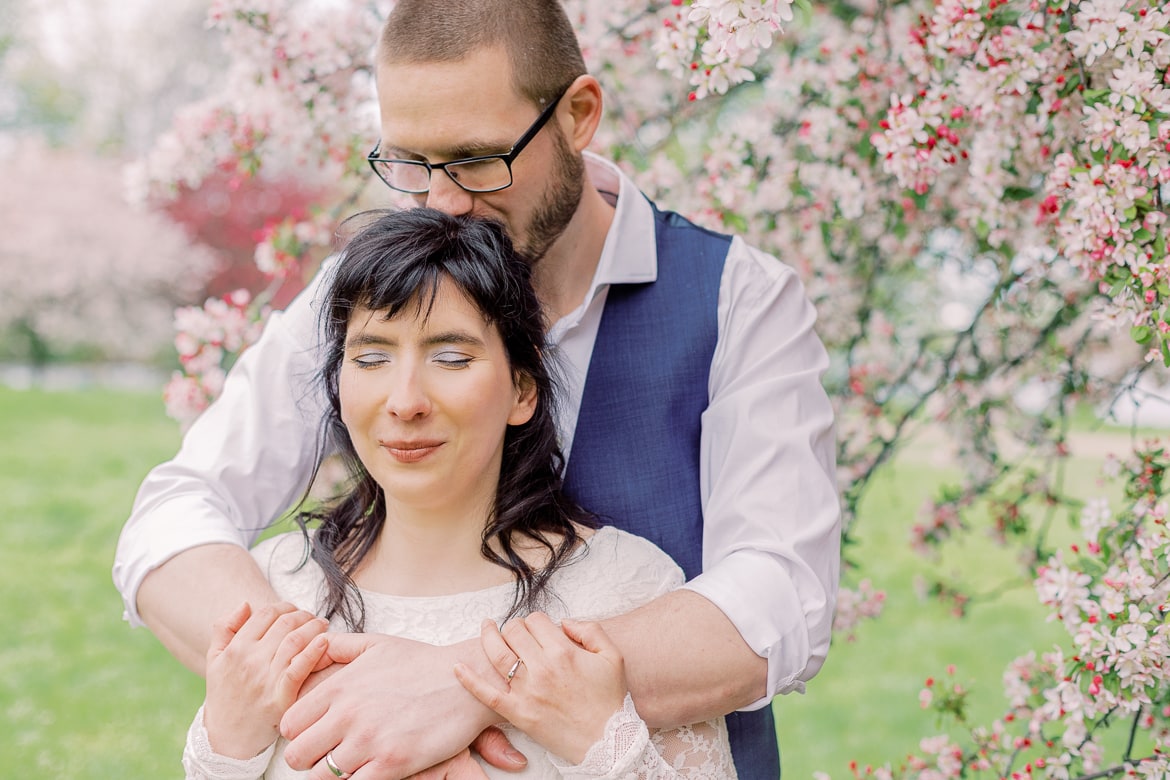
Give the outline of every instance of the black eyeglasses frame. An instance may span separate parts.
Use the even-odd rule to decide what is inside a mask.
[[[424,160],[411,160],[378,157],[381,139],[366,157],[367,161],[376,175],[388,186],[394,190],[410,194],[423,194],[429,192],[431,176],[435,170],[441,170],[458,186],[465,191],[477,194],[497,192],[509,187],[514,183],[511,166],[516,158],[536,136],[552,117],[559,102],[569,90],[567,86],[545,107],[532,124],[511,147],[508,152],[462,158],[441,163],[431,163]],[[502,186],[486,189],[470,189],[447,170],[448,166],[455,166],[498,159],[504,162],[508,171],[508,182]],[[425,168],[428,173],[427,189],[407,189],[391,184],[379,169],[377,163],[390,163],[403,164]]]

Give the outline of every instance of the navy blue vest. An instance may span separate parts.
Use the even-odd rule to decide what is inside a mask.
[[[700,498],[699,463],[701,416],[708,404],[708,378],[718,333],[717,312],[719,285],[731,238],[699,228],[676,214],[656,211],[657,279],[654,283],[613,285],[609,289],[588,371],[565,479],[565,492],[606,522],[653,541],[675,559],[690,580],[701,572],[703,519]],[[780,773],[776,734],[770,706],[754,712],[731,714],[727,721],[738,776],[744,780],[777,780]]]

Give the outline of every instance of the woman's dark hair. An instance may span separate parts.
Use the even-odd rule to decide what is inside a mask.
[[[580,539],[574,524],[595,525],[593,518],[561,492],[563,459],[555,428],[553,379],[543,353],[545,328],[542,309],[530,282],[531,270],[498,224],[468,216],[452,216],[429,208],[367,212],[359,217],[368,222],[345,243],[320,314],[325,355],[320,375],[329,404],[322,439],[336,443],[353,477],[343,495],[319,509],[301,513],[299,522],[319,521],[309,553],[325,572],[325,617],[341,616],[351,630],[363,630],[365,614],[359,593],[350,577],[376,541],[386,519],[385,495],[359,459],[340,415],[339,381],[350,314],[359,307],[391,318],[413,305],[424,317],[431,311],[441,282],[449,279],[499,332],[515,382],[529,382],[536,392],[536,409],[528,423],[507,427],[495,503],[483,531],[481,551],[485,558],[512,571],[517,581],[510,617],[534,610],[552,572],[570,556]],[[534,540],[548,551],[548,564],[534,569],[516,552],[513,541],[519,536]],[[489,544],[495,539],[501,554]]]

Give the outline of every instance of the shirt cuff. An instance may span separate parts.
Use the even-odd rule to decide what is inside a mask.
[[[138,589],[148,574],[185,550],[208,544],[233,544],[247,549],[249,541],[240,530],[225,519],[222,511],[209,510],[204,501],[179,497],[151,509],[149,522],[127,523],[119,540],[112,574],[115,585],[122,595],[124,608],[123,617],[134,627],[145,626],[136,607]]]
[[[767,706],[774,695],[805,691],[804,681],[812,677],[823,663],[830,637],[832,616],[822,595],[818,600],[806,594],[804,605],[783,563],[762,551],[742,550],[716,564],[683,586],[709,600],[726,615],[752,650],[769,661],[766,696],[741,709],[754,710]],[[806,611],[810,607],[816,615],[829,612],[827,620],[821,619],[811,628]],[[816,633],[810,643],[810,630]]]

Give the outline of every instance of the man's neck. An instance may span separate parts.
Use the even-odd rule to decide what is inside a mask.
[[[614,218],[615,209],[601,195],[591,181],[587,178],[579,207],[567,228],[534,268],[533,283],[538,296],[545,308],[551,322],[556,322],[580,306],[589,290],[598,266],[609,229]]]

